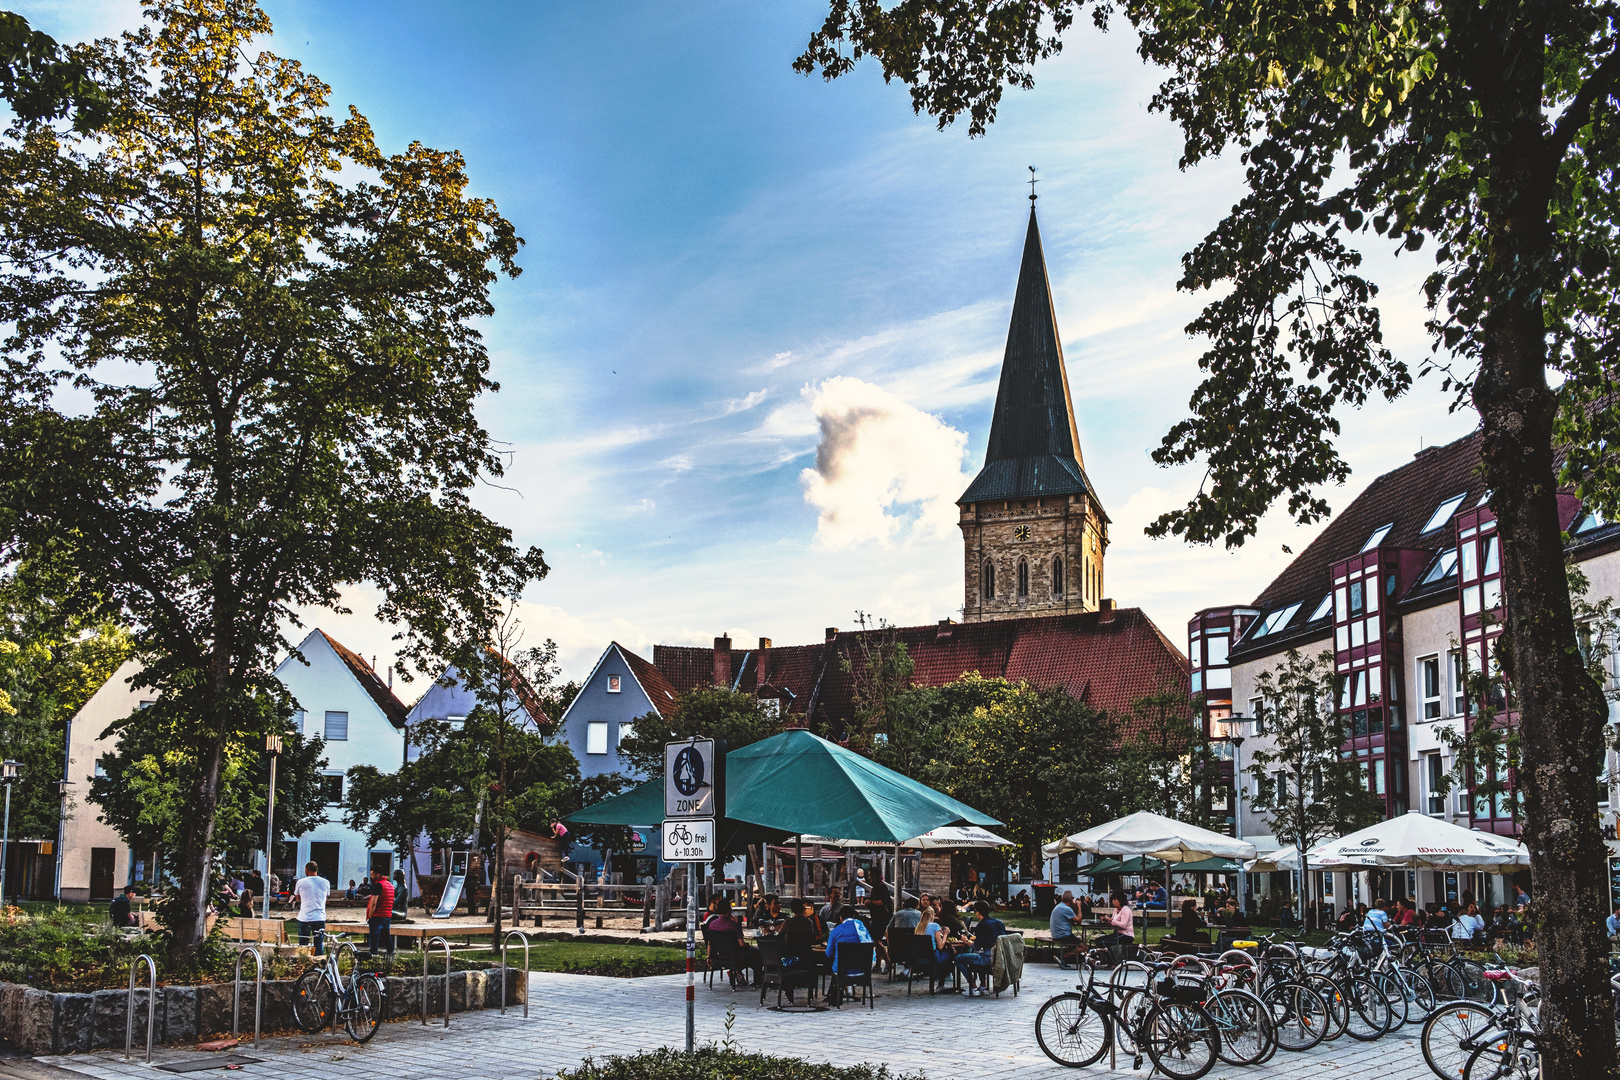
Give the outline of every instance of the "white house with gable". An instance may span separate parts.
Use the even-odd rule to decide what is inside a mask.
[[[274,869],[285,880],[302,872],[303,864],[312,860],[337,891],[346,887],[350,879],[360,880],[372,867],[391,872],[402,863],[392,844],[385,841],[373,848],[364,835],[343,825],[341,805],[347,769],[366,764],[390,773],[405,760],[407,709],[368,662],[319,629],[312,631],[276,670],[276,677],[286,686],[295,702],[294,724],[302,733],[325,738],[328,820],[295,840],[283,837],[275,854]]]

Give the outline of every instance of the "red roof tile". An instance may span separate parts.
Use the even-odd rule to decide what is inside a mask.
[[[663,672],[643,658],[614,641],[611,645],[617,649],[660,715],[669,715],[675,707],[677,693]]]
[[[337,641],[324,631],[318,631],[343,661],[357,680],[394,726],[402,730],[406,727],[408,710],[364,659]]]

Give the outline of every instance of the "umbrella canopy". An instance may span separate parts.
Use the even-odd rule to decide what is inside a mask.
[[[1334,866],[1411,868],[1416,867],[1437,867],[1505,874],[1529,866],[1529,850],[1510,838],[1468,830],[1414,810],[1314,847],[1306,854],[1310,866],[1326,869]]]
[[[1043,854],[1047,859],[1069,851],[1083,851],[1095,854],[1124,856],[1143,855],[1173,863],[1195,862],[1213,857],[1252,859],[1258,852],[1252,843],[1146,811],[1141,811],[1073,835],[1043,847]]]
[[[1103,858],[1080,870],[1081,875],[1098,876],[1127,873],[1139,873],[1156,872],[1162,870],[1164,865],[1162,861],[1139,856],[1128,859]]]
[[[1290,845],[1278,850],[1268,852],[1244,864],[1244,868],[1247,872],[1258,873],[1281,871],[1292,871],[1297,872],[1301,866],[1296,845]],[[1365,858],[1346,856],[1337,866],[1347,869],[1356,868],[1377,868],[1380,864]],[[1313,870],[1330,868],[1317,865],[1315,849],[1309,854]],[[1337,842],[1326,840],[1324,844]]]
[[[901,842],[900,847],[913,849],[932,850],[986,849],[1013,845],[1014,842],[985,829],[973,826],[944,826]],[[841,838],[807,834],[802,837],[802,844],[845,849],[893,847],[892,842]]]
[[[779,840],[796,834],[815,835],[826,845],[832,837],[859,837],[870,844],[899,845],[939,827],[956,825],[993,826],[1001,822],[918,782],[802,729],[793,729],[730,752],[727,757],[726,820],[734,829],[721,828],[719,840],[729,851],[760,839]],[[643,825],[663,820],[662,780],[656,780],[570,815],[566,820],[582,824]]]
[[[1178,872],[1235,873],[1243,869],[1242,861],[1234,859],[1217,857],[1190,862],[1184,862],[1174,867]]]

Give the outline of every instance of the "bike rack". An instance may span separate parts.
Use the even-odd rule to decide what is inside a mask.
[[[240,997],[243,961],[245,957],[251,954],[255,964],[254,1044],[260,1040],[262,1014],[264,969],[263,958],[259,948],[253,944],[238,947],[235,965],[233,984],[233,1014],[232,1037],[239,1037],[240,1006]]]
[[[527,1019],[529,1011],[530,942],[528,936],[520,930],[514,928],[508,931],[502,941],[501,954],[501,998],[500,1013],[504,1015],[506,1004],[507,962],[507,950],[511,939],[515,936],[521,939],[525,954],[523,1016]]]
[[[131,963],[126,1011],[126,1030],[125,1061],[132,1060],[132,1047],[134,1024],[134,1003],[136,968],[143,960],[147,968],[149,977],[148,997],[147,1034],[145,1057],[146,1064],[151,1065],[155,1017],[155,1000],[157,985],[157,974],[154,960],[149,954],[141,954]]]
[[[444,1027],[448,1028],[450,1023],[450,999],[451,981],[450,977],[451,959],[449,940],[442,936],[435,936],[423,943],[422,1025],[426,1025],[428,1021],[429,978],[428,969],[429,950],[436,944],[444,946],[445,962]]]

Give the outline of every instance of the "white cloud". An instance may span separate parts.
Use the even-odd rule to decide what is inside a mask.
[[[654,500],[650,498],[643,498],[631,507],[631,513],[651,514],[656,511],[656,504]]]
[[[804,391],[821,432],[814,467],[800,472],[805,499],[819,510],[817,540],[828,548],[842,548],[873,540],[886,546],[912,516],[918,533],[948,534],[957,520],[955,501],[968,481],[961,468],[966,448],[966,435],[882,388],[855,378],[837,376]]]
[[[766,399],[768,393],[767,389],[762,389],[748,393],[744,398],[727,399],[725,411],[727,415],[751,409],[758,405]]]

